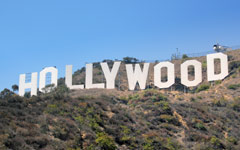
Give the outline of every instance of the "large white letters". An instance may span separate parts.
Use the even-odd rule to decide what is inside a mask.
[[[216,54],[211,54],[207,55],[207,73],[208,81],[222,80],[223,79],[228,75],[228,60],[227,55],[226,55],[222,53],[214,53]],[[220,59],[221,73],[219,74],[215,74],[214,71],[215,67],[214,66],[214,60],[216,59]]]
[[[182,64],[181,65],[181,83],[186,86],[189,87],[193,86],[197,86],[198,84],[202,82],[202,64],[199,62],[195,60],[189,60],[187,61]],[[192,81],[191,82],[188,78],[188,68],[189,66],[193,66],[194,68],[194,78],[196,78]]]
[[[86,72],[85,83],[86,89],[97,88],[104,88],[105,84],[104,86],[104,83],[93,84],[93,64],[86,64]]]
[[[37,76],[38,73],[36,72],[34,73],[32,73],[31,76],[31,82],[29,83],[25,83],[26,78],[26,74],[21,74],[19,78],[19,94],[20,96],[24,96],[25,92],[25,88],[26,89],[30,88],[31,90],[31,96],[36,95],[37,95],[37,78],[38,74]]]
[[[155,66],[154,67],[154,85],[158,87],[159,88],[167,88],[174,84],[175,80],[174,64],[173,64],[169,62],[161,62]],[[166,82],[162,82],[161,79],[161,69],[164,67],[168,68],[167,69],[167,73],[168,81]]]
[[[126,64],[126,68],[128,81],[129,87],[130,90],[134,90],[137,82],[139,83],[140,89],[145,89],[146,85],[146,81],[148,76],[149,64],[150,63],[144,63],[143,72],[141,69],[140,65],[138,64],[135,65],[135,72],[133,69],[133,65],[131,64]]]
[[[110,70],[107,63],[101,63],[101,65],[104,75],[106,79],[106,88],[109,89],[114,89],[115,87],[115,79],[119,69],[121,62],[114,62],[111,72]]]
[[[44,68],[40,73],[39,89],[39,91],[43,92],[47,92],[42,89],[45,88],[46,84],[46,75],[47,73],[51,73],[51,84],[53,84],[55,88],[57,86],[58,74],[58,70],[54,67],[46,67],[48,68]]]
[[[72,65],[66,65],[66,68],[65,81],[66,86],[70,89],[84,89],[84,85],[72,85]]]
[[[221,80],[225,78],[229,74],[228,69],[228,58],[226,54],[220,53],[216,53],[207,55],[207,81]],[[182,84],[188,87],[196,86],[201,83],[203,79],[202,74],[202,65],[200,61],[194,60],[186,60],[181,66],[181,84]],[[168,88],[175,83],[175,71],[174,64],[170,62],[166,61],[167,62],[161,62],[154,66],[154,85],[160,89],[164,88]],[[142,69],[140,64],[126,64],[126,71],[128,82],[129,90],[134,90],[138,82],[140,89],[145,89],[148,77],[150,63],[144,63]],[[112,69],[109,68],[108,63],[100,63],[102,70],[106,80],[106,89],[115,89],[115,80],[118,74],[121,63],[120,61],[113,63]],[[31,82],[26,83],[26,74],[21,74],[19,77],[19,95],[24,96],[26,89],[31,89],[31,95],[37,95],[37,91],[38,73],[31,73]],[[39,91],[44,92],[49,92],[50,88],[46,88],[46,77],[47,73],[51,73],[51,84],[55,85],[53,88],[57,87],[58,78],[58,70],[54,67],[47,67],[40,72]],[[93,64],[86,64],[85,83],[85,89],[100,88],[105,88],[105,83],[93,83]],[[84,85],[72,85],[72,65],[66,65],[65,82],[66,86],[70,89],[84,89]],[[189,80],[188,70],[189,66],[194,66],[194,80]],[[162,76],[161,72],[162,68],[167,68],[167,82],[161,80]],[[215,62],[216,58],[220,60],[220,73],[215,73]]]

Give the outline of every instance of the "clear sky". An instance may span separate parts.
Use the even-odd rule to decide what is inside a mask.
[[[0,5],[0,63],[1,67],[0,82],[0,89],[9,88],[14,84],[18,84],[19,74],[33,72],[40,72],[44,67],[51,66],[56,66],[59,70],[59,76],[62,77],[65,73],[65,65],[72,64],[75,70],[84,66],[86,62],[93,62],[100,61],[104,59],[120,59],[126,56],[131,56],[143,60],[161,60],[170,58],[172,53],[173,55],[178,47],[181,53],[194,53],[212,50],[212,45],[218,42],[221,44],[229,46],[240,45],[240,0],[67,0],[1,0]]]

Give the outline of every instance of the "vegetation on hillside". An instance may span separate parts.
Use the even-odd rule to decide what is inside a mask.
[[[240,135],[239,129],[240,125],[240,96],[232,101],[216,100],[208,104],[195,101],[184,103],[174,103],[169,100],[168,95],[154,89],[136,92],[128,96],[117,96],[103,95],[96,98],[86,95],[84,95],[74,98],[70,96],[71,94],[66,87],[60,86],[50,93],[28,98],[18,96],[11,91],[6,89],[1,92],[0,107],[0,116],[1,120],[0,125],[0,145],[1,149],[45,149],[66,149],[70,150],[87,149],[102,149],[106,150],[123,149],[140,149],[147,150],[164,149],[168,150],[181,149],[240,149],[239,139]]]
[[[36,96],[30,97],[29,92],[23,98],[13,93],[19,89],[17,85],[12,86],[12,91],[8,89],[4,89],[0,94],[0,149],[6,150],[10,149],[17,150],[30,150],[34,149],[49,150],[132,150],[140,149],[141,150],[177,150],[181,149],[212,150],[219,149],[240,150],[240,85],[239,87],[240,72],[238,60],[235,55],[232,55],[229,70],[230,74],[225,80],[209,83],[203,82],[197,87],[190,89],[181,85],[179,76],[176,77],[176,82],[171,89],[158,89],[153,86],[149,86],[147,90],[127,91],[124,87],[119,90],[114,90],[102,91],[98,89],[73,91],[64,86],[64,79],[59,79],[59,86],[46,94],[40,93]],[[73,73],[74,83],[84,82],[84,77],[85,67]],[[94,63],[94,72],[96,75],[94,82],[102,81],[99,64]],[[126,56],[125,61],[133,64],[139,62],[139,60]],[[109,64],[113,64],[113,60],[103,60]],[[121,75],[123,75],[124,68],[120,68]],[[119,77],[124,84],[123,78]]]

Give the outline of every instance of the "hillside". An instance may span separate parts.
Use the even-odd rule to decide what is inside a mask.
[[[116,90],[97,89],[85,90],[77,90],[71,91],[64,86],[64,79],[59,79],[59,86],[50,93],[31,97],[20,97],[11,91],[6,89],[0,93],[0,149],[29,150],[35,149],[48,150],[56,149],[57,150],[101,150],[112,150],[116,149],[125,150],[131,149],[148,150],[172,150],[176,149],[209,150],[219,149],[240,150],[240,85],[240,50],[236,50],[228,52],[229,64],[229,76],[222,81],[218,81],[210,83],[206,82],[206,56],[194,58],[202,62],[203,66],[203,77],[204,81],[197,87],[188,89],[179,84],[179,74],[176,75],[176,83],[172,88],[166,89],[157,89],[152,86],[153,76],[152,71],[154,63],[151,64],[149,81],[147,83],[149,87],[145,90],[127,91],[127,79],[124,64],[121,65],[120,70],[121,75],[117,77],[116,84]],[[85,69],[83,68],[74,73],[73,79],[74,84],[84,83],[84,79]],[[105,82],[100,67],[97,63],[94,66],[94,82]],[[179,60],[174,60],[176,73],[179,72],[180,64],[188,59],[193,58],[186,58]],[[112,60],[106,60],[111,64]]]

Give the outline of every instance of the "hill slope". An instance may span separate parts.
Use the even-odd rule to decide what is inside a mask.
[[[99,89],[70,91],[63,85],[61,85],[50,93],[46,94],[41,94],[30,98],[20,97],[8,90],[2,91],[0,97],[0,149],[12,149],[22,150],[43,149],[41,150],[62,149],[74,150],[85,149],[103,149],[107,150],[116,149],[120,149],[124,150],[131,149],[152,150],[165,149],[163,150],[184,149],[240,149],[240,109],[240,50],[228,52],[229,60],[229,67],[230,75],[222,81],[218,81],[210,84],[206,82],[206,70],[203,70],[204,78],[204,82],[196,88],[188,89],[188,93],[184,93],[182,86],[175,84],[172,89],[161,90],[149,87],[147,90],[134,92],[126,90],[127,84],[124,74],[124,67],[121,66],[120,90],[109,90]],[[84,82],[84,68],[74,74],[74,83]],[[102,81],[101,74],[97,65],[94,71],[96,73],[95,82]],[[179,64],[185,60],[175,60],[176,68],[179,68]],[[198,60],[202,61],[204,66],[205,57],[199,57]],[[149,85],[152,79],[150,74]]]

